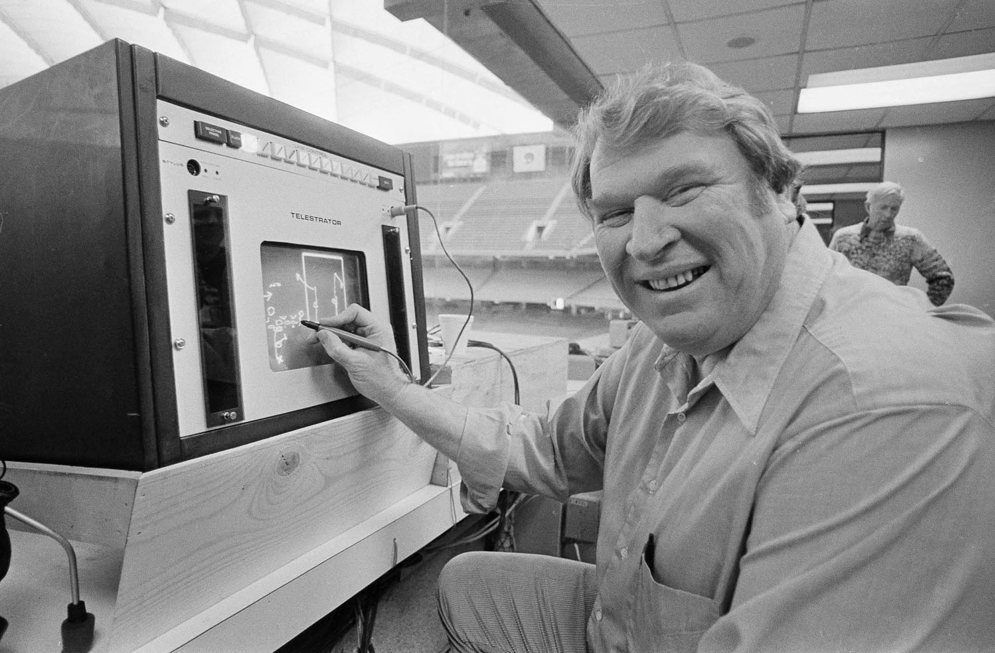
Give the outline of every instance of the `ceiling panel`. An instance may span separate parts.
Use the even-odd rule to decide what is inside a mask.
[[[655,27],[628,31],[624,37],[602,34],[578,37],[572,41],[574,48],[592,71],[599,77],[634,71],[649,62],[660,62],[679,57],[679,52],[670,27]]]
[[[63,60],[100,44],[104,41],[78,11],[65,11],[65,0],[36,0],[32,2],[23,2],[6,6],[2,12],[2,17],[24,39],[28,42],[51,64]]]
[[[304,61],[282,52],[272,50],[261,45],[258,50],[260,60],[271,93],[288,103],[329,120],[335,120],[336,95],[334,85],[334,76],[330,74],[329,66]]]
[[[709,65],[709,68],[724,80],[742,87],[751,92],[755,93],[793,88],[799,59],[798,55],[783,55],[764,59],[729,62]]]
[[[0,61],[6,62],[4,66],[0,67],[0,87],[5,86],[47,68],[48,64],[38,51],[29,46],[25,41],[4,22],[2,14],[0,14]]]
[[[727,0],[668,0],[675,22],[684,22],[737,14],[749,13],[794,4],[805,4],[804,0],[738,0],[734,3]]]
[[[994,102],[990,99],[969,100],[971,101],[937,103],[889,108],[881,121],[881,127],[894,127],[927,124],[940,124],[973,120],[986,111]]]
[[[881,148],[883,139],[881,133],[875,132],[873,133],[842,133],[829,136],[802,136],[785,138],[786,143],[794,152],[808,152],[835,149]]]
[[[791,133],[798,134],[822,134],[840,132],[867,131],[877,129],[885,111],[884,109],[867,109],[863,110],[832,112],[813,114],[797,114],[792,123]]]
[[[962,0],[832,0],[813,3],[807,45],[807,49],[818,50],[881,43],[934,35],[945,25]]]
[[[270,41],[289,51],[296,51],[306,56],[308,61],[315,59],[330,62],[332,58],[330,30],[327,9],[325,15],[286,13],[277,6],[272,7],[252,2],[245,2],[247,19],[252,32],[262,39]]]
[[[267,80],[256,52],[248,41],[230,38],[228,36],[190,26],[183,25],[175,27],[175,33],[189,55],[192,64],[201,69],[263,94],[270,94]]]
[[[229,31],[248,33],[238,0],[216,0],[206,3],[201,0],[159,0],[168,12],[173,12],[195,18],[207,24],[213,25]]]
[[[570,37],[638,29],[666,25],[668,21],[664,8],[664,3],[659,0],[540,0],[539,5],[543,11],[557,26],[562,33]]]
[[[957,7],[954,18],[947,28],[947,32],[960,32],[995,27],[995,3],[990,0],[966,0]]]
[[[836,49],[806,52],[803,59],[801,84],[806,84],[809,75],[827,72],[894,65],[930,59],[927,55],[932,38],[919,38],[879,44],[873,44]]]
[[[779,91],[775,91],[757,92],[753,94],[766,104],[775,115],[787,115],[792,113],[794,108],[794,90],[783,90]]]
[[[882,163],[872,164],[868,163],[866,164],[855,164],[850,167],[847,174],[848,180],[856,182],[865,181],[878,181],[882,172]]]
[[[995,28],[987,28],[951,34],[943,34],[934,39],[930,52],[930,59],[935,59],[974,55],[992,52],[995,48]],[[995,1],[991,4],[995,7]]]
[[[81,7],[100,35],[100,40],[104,41],[121,34],[129,34],[129,41],[170,56],[185,59],[185,55],[179,47],[170,27],[157,13],[148,13],[149,8],[146,3],[130,4],[124,6],[93,0],[78,0]],[[81,47],[79,53],[89,48]],[[136,11],[136,6],[142,10]]]
[[[689,60],[705,64],[773,56],[799,52],[804,14],[804,3],[781,8],[681,24],[677,25],[680,39]],[[726,45],[729,41],[740,37],[749,37],[755,40],[752,45],[739,49]]]

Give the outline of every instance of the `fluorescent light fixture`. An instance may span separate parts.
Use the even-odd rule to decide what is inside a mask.
[[[837,165],[856,163],[881,162],[882,148],[876,148],[857,148],[800,152],[794,153],[795,157],[806,166]]]
[[[881,182],[863,182],[857,183],[818,184],[807,184],[803,185],[801,191],[803,196],[824,195],[859,194],[860,193],[865,194]]]
[[[826,212],[832,212],[835,206],[835,202],[813,202],[807,204],[807,212],[811,213]]]
[[[980,55],[873,68],[815,74],[809,76],[807,87],[801,90],[798,103],[798,113],[812,113],[909,105],[995,97],[995,52]]]

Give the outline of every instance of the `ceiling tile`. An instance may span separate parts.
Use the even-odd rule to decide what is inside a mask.
[[[983,28],[995,27],[995,4],[990,0],[968,0],[957,8],[954,19],[947,28],[946,33],[975,30]]]
[[[873,0],[826,0],[813,3],[807,38],[807,49],[827,49],[888,42],[934,35],[942,28],[961,0]]]
[[[802,174],[802,178],[806,184],[826,183],[840,180],[846,176],[851,166],[847,165],[832,165],[830,166],[813,166],[805,168]]]
[[[34,50],[0,19],[0,62],[5,62],[0,69],[0,88],[20,80],[28,76],[46,69],[48,64],[39,53]]]
[[[681,59],[669,27],[656,27],[630,31],[624,39],[614,35],[596,35],[579,37],[572,40],[573,47],[592,71],[598,76],[609,75],[620,72],[630,72],[647,64]]]
[[[978,116],[977,120],[991,120],[995,121],[995,102],[992,102],[988,109]]]
[[[702,21],[677,24],[677,28],[688,59],[705,64],[794,53],[799,51],[804,14],[804,4]],[[727,42],[738,37],[752,37],[756,43],[740,49],[727,46]]]
[[[147,48],[185,62],[187,57],[169,26],[155,13],[148,13],[140,8],[144,3],[127,3],[127,6],[119,6],[92,0],[78,0],[99,31],[102,39],[127,34],[127,41]]]
[[[742,87],[751,93],[758,93],[767,91],[791,89],[794,85],[798,55],[786,55],[762,59],[712,64],[708,66],[715,73],[724,80]]]
[[[234,32],[248,32],[238,0],[213,0],[209,3],[205,3],[201,0],[160,0],[163,6],[169,11],[174,11],[186,16],[195,18],[208,24],[215,25]]]
[[[33,47],[37,48],[39,54],[50,63],[57,63],[98,45],[105,40],[84,19],[79,12],[71,9],[64,0],[36,0],[32,2],[5,3],[2,9],[2,15],[10,24],[16,33],[24,36]]]
[[[327,119],[334,121],[336,104],[335,79],[328,67],[317,66],[284,53],[272,51],[265,47],[259,47],[259,59],[265,72],[273,97]]]
[[[670,7],[675,21],[682,22],[735,14],[739,14],[778,7],[793,4],[799,4],[798,0],[738,0],[734,3],[727,0],[669,0],[668,3]],[[804,6],[804,2],[799,3]]]
[[[252,30],[257,36],[280,45],[288,50],[295,51],[326,62],[331,60],[332,56],[329,34],[329,22],[327,14],[323,19],[315,15],[304,16],[285,12],[276,6],[271,7],[251,2],[245,5],[248,21]]]
[[[930,51],[930,59],[938,59],[982,54],[995,51],[995,28],[986,28],[952,34],[948,33],[936,39]]]
[[[882,127],[898,127],[927,124],[937,124],[969,121],[984,113],[987,107],[992,103],[991,99],[971,100],[896,107],[888,108],[881,123]]]
[[[179,24],[175,29],[178,37],[190,54],[191,64],[208,72],[260,93],[269,94],[268,86],[257,56],[251,45],[247,42],[229,38],[222,35]]]
[[[788,147],[794,152],[805,152],[838,149],[855,149],[869,147],[881,147],[881,133],[844,133],[828,135],[794,137],[786,140]]]
[[[806,114],[799,114],[795,116],[792,127],[792,134],[815,134],[822,133],[864,131],[876,129],[886,110],[880,109],[861,110]]]
[[[773,114],[778,115],[786,115],[792,113],[794,106],[794,90],[782,90],[778,91],[755,92],[751,93],[766,104]]]
[[[809,51],[805,53],[803,59],[801,83],[805,85],[810,74],[874,67],[896,65],[916,61],[929,60],[927,53],[931,38],[921,38],[878,44],[874,44],[817,51]]]
[[[847,173],[848,181],[875,181],[881,178],[883,163],[865,163],[861,164],[855,164],[851,166]]]
[[[667,19],[661,0],[588,0],[581,2],[574,0],[539,0],[538,4],[543,11],[563,34],[569,37],[599,33],[615,32],[667,25]]]

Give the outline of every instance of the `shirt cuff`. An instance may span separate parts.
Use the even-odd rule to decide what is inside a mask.
[[[510,453],[507,431],[508,419],[500,409],[485,410],[469,408],[455,461],[462,477],[461,500],[464,510],[471,513],[486,513],[496,506],[504,480]]]

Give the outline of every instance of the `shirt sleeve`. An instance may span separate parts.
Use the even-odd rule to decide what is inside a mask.
[[[583,387],[552,410],[549,403],[545,414],[527,412],[517,405],[505,403],[492,408],[469,408],[455,461],[462,477],[461,498],[464,509],[475,513],[486,512],[494,508],[502,488],[566,501],[572,493],[600,489],[603,478],[605,444],[613,397],[621,367],[616,357],[612,357],[599,367]]]
[[[951,269],[945,260],[939,253],[921,234],[917,234],[914,249],[912,262],[914,266],[924,278],[927,284],[927,294],[930,300],[935,306],[939,306],[946,302],[952,292],[954,285],[954,277]]]
[[[972,410],[946,404],[866,410],[811,428],[792,437],[772,453],[760,483],[731,608],[705,635],[699,650],[746,651],[779,650],[983,650],[995,646],[995,633],[991,627],[991,607],[995,592],[995,572],[992,568],[995,509],[977,497],[991,497],[995,488],[995,440],[992,425]]]

